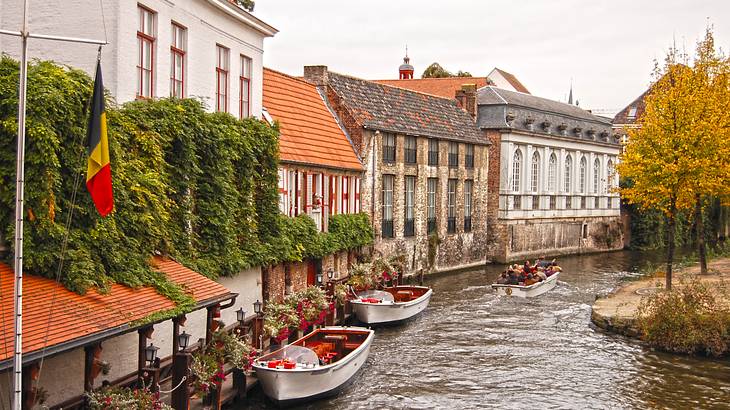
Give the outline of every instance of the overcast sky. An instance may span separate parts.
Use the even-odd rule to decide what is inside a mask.
[[[534,95],[565,101],[572,77],[574,94],[583,108],[606,109],[621,109],[642,93],[650,82],[654,59],[662,59],[675,37],[677,46],[693,51],[696,41],[703,36],[708,22],[714,26],[716,43],[724,49],[730,48],[730,0],[591,0],[502,0],[386,0],[256,0],[255,15],[281,31],[274,37],[265,41],[265,66],[295,75],[302,75],[303,65],[328,65],[331,70],[367,79],[397,78],[406,43],[417,78],[430,63],[437,62],[451,71],[463,70],[482,77],[495,66],[514,74]]]

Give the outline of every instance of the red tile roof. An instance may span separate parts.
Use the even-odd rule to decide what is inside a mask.
[[[454,99],[456,91],[461,89],[462,85],[467,84],[475,84],[477,88],[481,88],[487,85],[488,81],[486,77],[449,77],[445,78],[430,78],[402,80],[373,80],[378,83],[411,90],[446,98]]]
[[[158,293],[151,287],[131,288],[118,284],[112,285],[108,294],[103,294],[91,289],[84,295],[72,292],[50,279],[32,275],[24,275],[23,286],[23,353],[39,353],[45,344],[47,348],[60,344],[114,329],[124,330],[130,322],[145,318],[153,313],[175,308],[175,303]],[[156,258],[152,261],[155,269],[166,274],[170,280],[184,287],[199,305],[220,300],[232,294],[227,288],[171,260]],[[2,314],[0,342],[0,363],[12,357],[13,351],[14,302],[13,297],[13,269],[7,265],[0,262],[0,313]],[[52,305],[52,314],[49,320]]]
[[[270,69],[264,68],[263,104],[268,112],[280,125],[280,153],[282,161],[362,171],[363,167],[347,137],[330,111],[315,86],[300,79]]]

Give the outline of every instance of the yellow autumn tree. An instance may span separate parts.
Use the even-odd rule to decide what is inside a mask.
[[[674,49],[670,50],[663,65],[656,64],[653,75],[655,81],[645,100],[646,109],[638,128],[628,129],[629,139],[616,170],[631,183],[620,189],[623,199],[644,209],[660,210],[666,217],[667,256],[666,267],[666,287],[670,290],[675,246],[676,219],[679,213],[694,210],[697,218],[698,231],[702,231],[702,203],[707,196],[726,197],[729,182],[730,165],[726,162],[729,154],[727,105],[729,101],[727,85],[727,60],[715,52],[712,31],[708,29],[705,38],[699,42],[694,64],[690,65],[689,58]],[[697,241],[704,247],[703,241]]]

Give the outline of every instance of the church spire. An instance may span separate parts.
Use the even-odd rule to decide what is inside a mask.
[[[403,60],[403,64],[399,68],[399,79],[414,79],[414,67],[410,63],[410,59],[408,55],[408,48],[406,44],[406,51],[405,56]]]
[[[572,79],[571,79],[569,95],[568,99],[568,103],[569,105],[573,105],[573,94],[572,83]]]

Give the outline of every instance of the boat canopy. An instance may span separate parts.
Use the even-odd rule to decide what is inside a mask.
[[[358,293],[358,296],[362,299],[378,299],[384,302],[394,302],[394,296],[390,293],[385,291],[379,290],[369,290],[363,291]]]
[[[309,364],[319,364],[319,359],[316,353],[311,349],[296,345],[288,345],[266,357],[269,360],[281,360],[286,359],[294,363]]]

